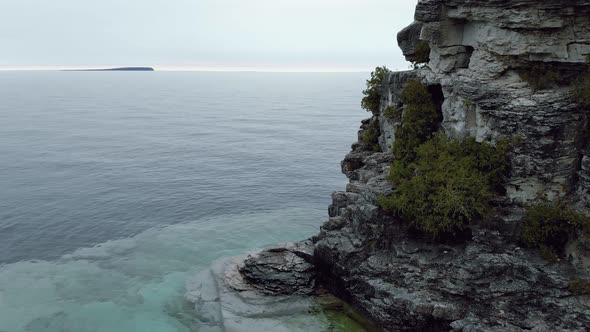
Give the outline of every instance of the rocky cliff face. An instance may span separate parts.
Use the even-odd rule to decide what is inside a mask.
[[[539,1],[535,0],[420,0],[416,10],[416,21],[398,34],[398,42],[409,61],[415,59],[419,43],[426,42],[430,45],[430,61],[418,70],[389,73],[383,83],[380,111],[362,124],[359,139],[342,163],[342,171],[350,180],[345,191],[333,193],[328,220],[322,227],[320,234],[307,242],[269,250],[236,264],[242,279],[261,295],[312,294],[319,287],[326,288],[350,303],[386,331],[590,331],[590,296],[574,288],[576,278],[589,276],[590,241],[579,241],[568,246],[568,258],[556,263],[547,263],[537,251],[519,247],[517,231],[524,205],[543,196],[550,198],[563,197],[583,211],[590,209],[590,140],[589,111],[571,98],[571,82],[580,71],[590,50],[590,0]],[[431,242],[413,233],[401,222],[378,207],[378,196],[392,193],[392,185],[386,180],[392,160],[391,150],[397,128],[401,125],[401,112],[386,114],[388,109],[404,110],[400,95],[407,81],[417,79],[428,85],[443,119],[440,127],[448,134],[459,137],[474,136],[480,141],[513,138],[517,143],[511,157],[512,172],[506,187],[506,196],[497,201],[496,214],[485,223],[473,227],[471,236],[462,244],[448,245]],[[381,153],[363,143],[362,133],[379,122]]]
[[[588,112],[570,99],[572,76],[576,75],[590,53],[590,1],[582,0],[540,1],[534,0],[459,1],[447,0],[423,0],[418,3],[415,16],[416,22],[398,35],[399,44],[408,59],[412,59],[418,40],[427,41],[431,47],[430,62],[417,73],[426,84],[440,86],[445,97],[442,106],[444,130],[451,134],[476,136],[479,140],[519,136],[521,143],[513,158],[513,174],[507,188],[509,198],[516,202],[527,202],[548,194],[550,198],[578,192],[578,199],[584,201],[590,188],[590,161]],[[535,89],[521,77],[532,70],[553,71],[559,76],[544,89]]]
[[[391,189],[385,179],[390,163],[390,153],[369,153],[361,144],[357,144],[343,162],[343,170],[350,180],[347,191],[333,193],[333,203],[330,207],[330,220],[323,225],[320,233],[315,239],[315,265],[319,268],[318,282],[361,310],[386,331],[587,331],[590,326],[590,297],[577,295],[571,288],[571,282],[579,273],[568,261],[550,265],[537,252],[521,248],[506,231],[489,225],[473,228],[472,239],[461,245],[447,245],[432,243],[411,234],[405,226],[393,217],[385,214],[377,207],[376,196]]]

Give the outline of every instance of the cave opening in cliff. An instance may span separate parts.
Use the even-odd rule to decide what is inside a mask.
[[[444,95],[441,84],[435,84],[433,85],[429,85],[428,88],[429,93],[432,95],[432,98],[435,105],[438,116],[438,119],[439,123],[442,122],[443,118],[442,110],[442,106],[445,100]]]
[[[472,56],[474,52],[474,47],[470,46],[465,46],[466,50],[466,52],[462,59],[463,60],[458,63],[458,68],[469,68],[470,63]]]

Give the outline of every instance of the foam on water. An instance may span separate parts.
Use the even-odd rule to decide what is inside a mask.
[[[183,300],[185,280],[193,273],[206,267],[213,260],[222,257],[240,254],[249,249],[261,247],[311,235],[315,232],[325,211],[298,208],[211,218],[191,223],[168,226],[145,231],[132,238],[110,241],[92,248],[79,249],[54,262],[34,261],[14,263],[0,267],[0,331],[12,332],[21,331],[71,331],[106,332],[151,331],[156,332],[179,331],[190,331],[190,327],[183,324],[181,317],[190,313]],[[223,229],[233,229],[229,234],[217,226],[221,221],[225,225]]]

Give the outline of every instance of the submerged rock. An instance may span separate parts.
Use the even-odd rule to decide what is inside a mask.
[[[299,243],[291,243],[281,247],[272,248],[250,256],[224,259],[213,263],[209,269],[201,272],[187,282],[185,298],[194,310],[191,326],[199,332],[270,332],[349,331],[353,332],[373,331],[372,325],[339,299],[315,287],[315,268],[305,260],[310,259],[314,248],[309,240]]]
[[[258,290],[259,285],[254,286],[246,281],[240,271],[244,266],[244,258],[231,258],[214,263],[209,270],[203,271],[187,282],[187,291],[185,297],[189,302],[194,304],[195,313],[199,324],[198,331],[225,332],[272,331],[321,331],[326,325],[325,317],[311,314],[317,310],[312,297],[282,295],[270,296]]]

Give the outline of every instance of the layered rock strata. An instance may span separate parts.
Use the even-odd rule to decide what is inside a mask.
[[[431,243],[409,233],[403,223],[384,213],[377,206],[376,195],[390,189],[385,179],[389,166],[390,153],[369,153],[358,143],[343,162],[343,170],[351,180],[346,192],[333,193],[333,203],[330,207],[330,220],[323,225],[320,233],[315,239],[315,258],[321,284],[328,285],[331,291],[348,301],[361,310],[386,331],[586,331],[590,325],[590,297],[576,295],[570,288],[571,282],[579,274],[568,261],[550,264],[535,251],[522,248],[508,235],[496,227],[474,227],[471,240],[461,245],[447,245]]]
[[[571,99],[571,82],[584,66],[587,57],[590,53],[590,0],[541,1],[535,0],[497,0],[493,1],[421,0],[417,6],[414,23],[398,35],[399,44],[408,59],[412,61],[417,41],[427,41],[431,47],[430,62],[417,73],[424,83],[441,88],[444,98],[442,108],[444,129],[449,134],[474,136],[479,140],[507,137],[518,138],[520,142],[514,156],[512,177],[506,188],[510,199],[517,203],[525,203],[546,196],[553,198],[577,192],[577,199],[583,201],[588,209],[590,141],[587,110]],[[521,77],[534,69],[553,72],[558,76],[543,89],[537,89]]]

